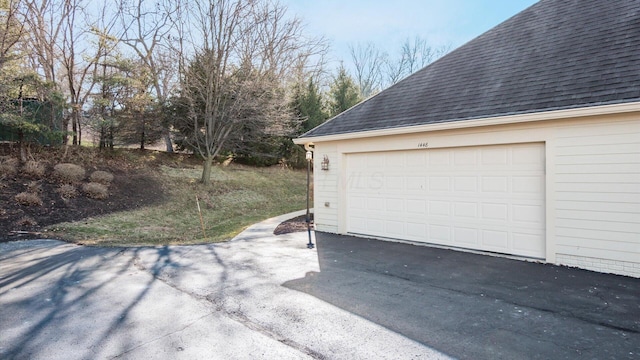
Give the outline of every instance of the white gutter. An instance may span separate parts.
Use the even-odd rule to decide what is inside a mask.
[[[582,117],[618,114],[634,112],[640,112],[640,102],[597,106],[572,109],[557,110],[542,112],[524,114],[501,116],[488,118],[465,120],[431,124],[384,129],[311,137],[304,137],[293,139],[294,143],[299,145],[313,143],[352,139],[407,134],[421,132],[425,132],[454,129],[510,124],[529,122],[555,120]]]

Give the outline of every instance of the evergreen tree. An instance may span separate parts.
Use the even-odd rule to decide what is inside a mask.
[[[335,116],[357,104],[362,100],[360,97],[360,91],[352,78],[347,73],[344,67],[342,65],[338,71],[338,75],[334,80],[330,87],[329,95],[330,99],[329,109],[331,117]]]
[[[310,78],[305,90],[299,84],[294,91],[294,102],[293,107],[296,114],[300,120],[302,120],[300,131],[300,133],[304,133],[312,129],[326,121],[328,117],[324,107],[324,99],[312,77]]]

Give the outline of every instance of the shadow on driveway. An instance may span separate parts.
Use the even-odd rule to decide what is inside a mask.
[[[133,309],[146,299],[163,269],[172,264],[170,248],[139,248],[130,250],[114,248],[98,248],[77,246],[49,240],[36,240],[6,244],[17,248],[0,253],[0,303],[0,322],[3,332],[0,344],[0,358],[60,358],[62,353],[74,349],[74,358],[91,358],[105,346],[112,355],[132,349],[139,345],[133,337],[116,335],[124,327],[130,326],[133,320],[129,317]],[[122,289],[118,284],[125,278],[130,278],[136,269],[139,251],[156,252],[150,257],[152,263],[147,270],[153,276],[145,276],[143,281],[131,289]],[[121,337],[115,346],[109,344],[114,337]]]
[[[305,278],[286,282],[285,286],[314,296],[456,358],[467,359],[596,359],[640,359],[640,279],[597,273],[583,270],[440,249],[323,233],[316,233],[320,273],[310,272]]]

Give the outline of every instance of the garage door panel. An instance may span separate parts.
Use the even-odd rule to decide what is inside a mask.
[[[543,185],[540,181],[539,176],[514,176],[511,178],[512,188],[512,194],[534,194],[534,196],[542,192]]]
[[[428,232],[429,238],[434,240],[435,242],[447,245],[451,243],[451,230],[450,226],[433,224],[428,225]]]
[[[418,168],[425,167],[427,163],[427,159],[425,153],[423,152],[410,152],[412,153],[407,153],[405,159],[408,171],[411,172],[412,170],[416,170],[420,170],[415,168]]]
[[[422,200],[420,199],[416,200],[412,199],[408,199],[406,202],[406,209],[408,214],[426,214],[427,202],[426,200]]]
[[[527,222],[537,224],[541,223],[544,219],[544,210],[541,206],[537,205],[512,205],[513,222]]]
[[[509,209],[508,208],[508,204],[500,203],[483,203],[481,207],[481,217],[486,220],[497,220],[501,222],[504,222],[508,220]]]
[[[454,162],[455,168],[459,170],[472,169],[476,168],[478,160],[478,152],[472,149],[466,150],[461,150],[454,153]]]
[[[545,219],[544,194],[544,144],[522,144],[460,148],[402,151],[387,153],[347,154],[347,231],[360,234],[409,240],[541,258],[545,257],[544,224]]]
[[[483,230],[481,235],[481,239],[482,243],[486,249],[495,251],[499,251],[509,247],[509,239],[510,237],[508,231],[487,230]]]
[[[454,184],[453,188],[455,192],[469,192],[474,193],[478,191],[479,185],[478,187],[479,181],[478,177],[474,176],[455,176],[454,179]]]
[[[387,199],[386,202],[386,207],[385,207],[387,211],[400,213],[405,211],[404,200],[405,199],[395,199],[391,198],[393,199]]]
[[[472,228],[458,227],[453,228],[453,242],[457,244],[465,245],[468,247],[474,247],[478,245],[479,239],[478,229]]]
[[[428,179],[429,189],[430,191],[435,192],[447,192],[450,190],[451,186],[451,181],[450,177],[434,176],[430,176]]]
[[[407,222],[407,229],[406,233],[407,235],[409,240],[417,240],[426,238],[427,234],[427,225],[423,223],[421,223]]]
[[[388,169],[389,168],[404,168],[405,166],[405,154],[400,152],[393,152],[385,154],[385,163]]]
[[[465,202],[456,202],[454,205],[454,215],[457,217],[463,217],[473,219],[478,219],[479,216],[478,205],[477,203]]]
[[[404,224],[404,222],[398,221],[385,221],[385,234],[388,234],[394,236],[401,236],[405,235]]]
[[[429,209],[428,214],[432,216],[447,216],[447,218],[450,214],[450,210],[451,204],[447,201],[440,201],[434,200],[427,203],[429,204],[428,209]]]
[[[513,247],[519,254],[527,256],[535,257],[539,254],[545,250],[544,245],[537,240],[544,234],[536,233],[526,233],[516,232],[512,234],[513,242]]]
[[[451,162],[450,159],[450,151],[434,150],[427,152],[428,164],[429,167],[434,170],[441,169],[445,169],[449,168]]]
[[[487,193],[507,193],[509,190],[509,181],[508,177],[504,176],[483,176],[481,179],[481,186],[482,192]]]
[[[481,153],[482,165],[507,165],[508,163],[509,153],[506,149],[498,148],[485,148],[480,151]]]

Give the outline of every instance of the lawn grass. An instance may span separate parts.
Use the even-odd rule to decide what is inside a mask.
[[[238,165],[216,166],[212,169],[211,184],[206,186],[198,182],[201,175],[201,167],[181,168],[161,166],[158,172],[158,176],[164,187],[166,200],[161,204],[124,212],[120,212],[76,222],[53,225],[49,230],[67,240],[88,245],[113,246],[129,246],[212,243],[231,239],[249,225],[271,217],[302,209],[306,206],[306,172],[275,167],[269,168],[257,168]],[[198,197],[204,223],[204,237],[199,217],[196,196]]]

